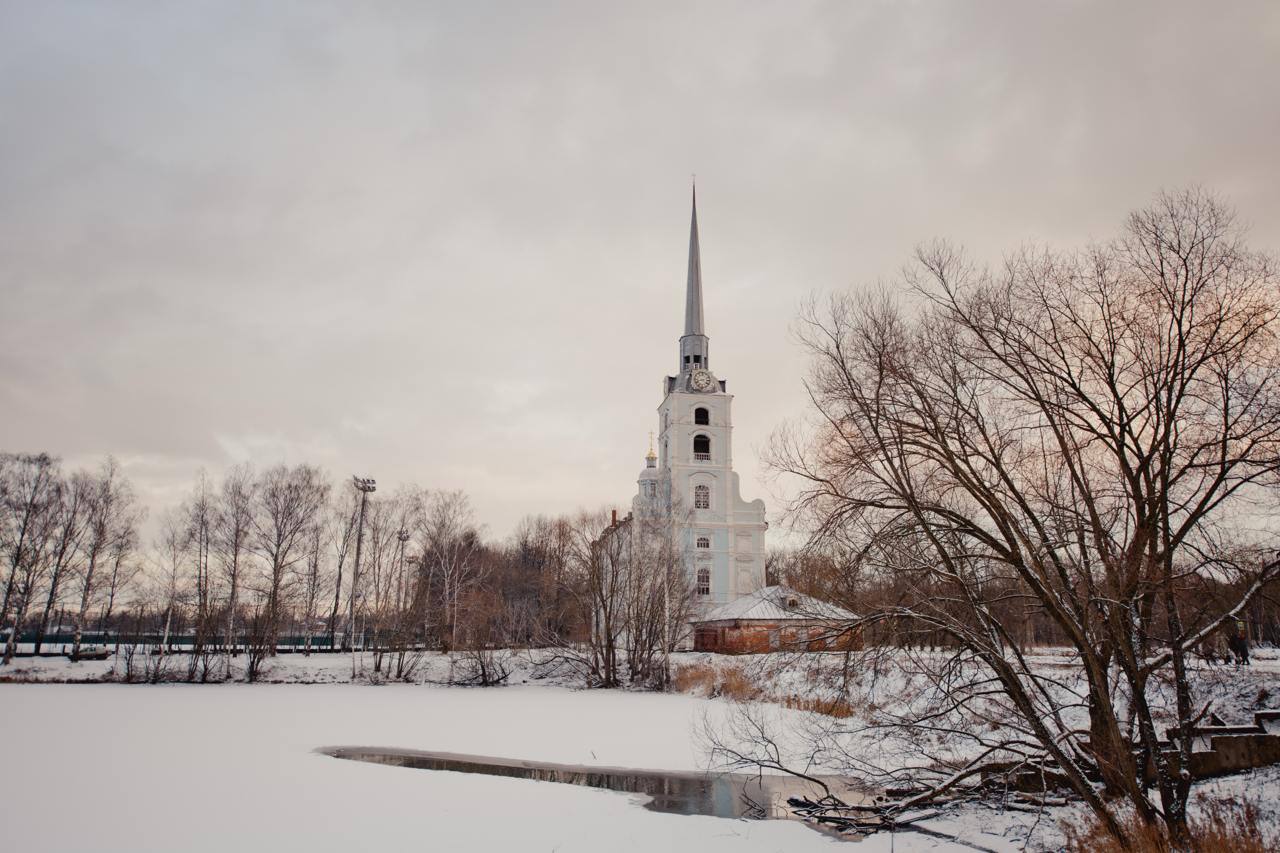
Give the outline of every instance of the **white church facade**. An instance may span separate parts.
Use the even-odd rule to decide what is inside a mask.
[[[695,192],[692,212],[686,290],[684,334],[679,338],[678,373],[663,378],[663,398],[658,410],[658,453],[651,448],[638,481],[638,492],[633,501],[633,517],[644,518],[665,517],[673,526],[677,548],[683,555],[689,586],[693,591],[697,610],[703,612],[753,593],[765,585],[765,506],[762,500],[745,501],[740,494],[739,475],[734,471],[732,447],[732,395],[727,392],[727,383],[712,371],[703,310],[703,289]]]

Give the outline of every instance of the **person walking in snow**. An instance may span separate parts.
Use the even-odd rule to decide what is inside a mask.
[[[1245,633],[1237,626],[1237,630],[1228,637],[1228,646],[1234,658],[1237,667],[1242,665],[1246,666],[1250,665],[1248,643]]]

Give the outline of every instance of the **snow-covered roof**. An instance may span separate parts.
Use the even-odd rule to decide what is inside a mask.
[[[798,620],[807,621],[816,619],[841,621],[855,619],[856,615],[848,610],[803,594],[781,585],[765,587],[727,603],[717,606],[695,621],[702,622],[737,620],[760,620],[769,621]]]

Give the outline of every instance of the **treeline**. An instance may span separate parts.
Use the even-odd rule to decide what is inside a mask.
[[[632,548],[599,545],[610,519],[605,512],[526,517],[506,540],[487,540],[465,492],[406,486],[389,493],[362,493],[353,480],[335,481],[312,465],[231,468],[219,481],[200,473],[186,499],[162,512],[154,541],[140,541],[144,512],[118,464],[108,458],[97,470],[68,472],[50,454],[0,456],[0,543],[5,585],[0,624],[5,632],[5,664],[30,637],[38,654],[48,635],[73,633],[72,657],[79,656],[85,636],[110,638],[130,679],[178,678],[201,681],[259,677],[264,663],[279,651],[360,650],[377,676],[411,679],[426,649],[455,653],[459,680],[493,684],[508,676],[510,648],[555,647],[554,665],[574,667],[588,684],[614,685],[628,679],[664,680],[654,663],[679,637],[653,626],[655,591]],[[662,590],[667,613],[685,614],[684,587]],[[679,562],[667,556],[663,577],[679,575]]]
[[[843,606],[858,615],[881,612],[917,598],[935,582],[924,572],[899,571],[889,576],[860,569],[855,559],[799,549],[775,549],[770,551],[766,567],[770,583],[782,583],[805,594]],[[1010,636],[1022,648],[1069,645],[1069,639],[1043,605],[1017,577],[1008,577],[994,581],[990,586],[991,610]],[[1175,591],[1182,612],[1198,623],[1208,614],[1224,611],[1240,600],[1248,582],[1209,576],[1189,576],[1186,586]],[[932,623],[905,614],[898,618],[879,621],[864,628],[864,639],[872,645],[924,648],[955,647],[955,640]],[[1241,610],[1238,624],[1252,644],[1280,645],[1280,581],[1269,582]],[[1150,604],[1153,642],[1168,645],[1167,630],[1162,631],[1165,604],[1153,599]],[[937,584],[932,597],[941,601],[949,594],[942,584]],[[962,619],[962,608],[957,607],[951,618]]]

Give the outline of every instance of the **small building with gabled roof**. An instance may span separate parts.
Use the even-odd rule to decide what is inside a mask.
[[[713,608],[694,621],[694,650],[730,654],[766,653],[772,651],[819,651],[858,648],[861,639],[853,624],[857,617],[853,612],[779,585],[765,587]]]

